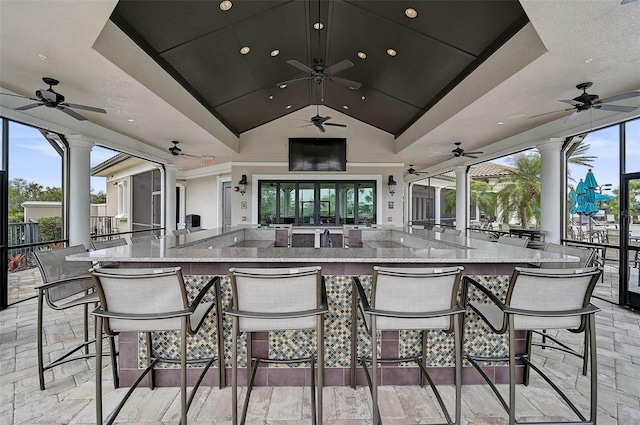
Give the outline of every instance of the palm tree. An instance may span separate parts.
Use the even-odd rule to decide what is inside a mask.
[[[539,221],[541,162],[540,161],[540,155],[537,153],[520,153],[515,155],[511,160],[514,169],[508,177],[505,177],[500,180],[504,185],[499,191],[497,195],[499,202],[503,212],[503,217],[508,217],[515,215],[519,219],[522,226],[527,227],[531,219],[535,217],[538,223]]]

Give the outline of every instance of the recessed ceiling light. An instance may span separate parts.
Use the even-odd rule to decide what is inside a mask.
[[[498,125],[503,125],[504,123],[505,122],[501,121],[496,124]]]
[[[593,58],[588,58],[584,60],[584,64],[585,63],[589,64],[593,62]]]
[[[227,11],[231,9],[233,5],[231,1],[227,0],[225,0],[221,2],[219,6],[222,11]]]
[[[316,24],[315,22],[313,26],[314,28],[314,29],[318,30],[322,30],[324,28],[324,24],[320,22],[316,22]]]
[[[134,122],[134,119],[132,118],[127,118],[126,120],[129,122]]]
[[[281,52],[277,49],[275,49],[271,51],[270,55],[273,57],[275,57],[279,55],[280,53]]]
[[[343,109],[348,110],[349,109],[348,105],[343,105]]]
[[[292,105],[288,105],[284,108],[287,109],[291,109],[292,107]]]
[[[361,100],[365,100],[367,98],[364,96],[365,95],[361,96]]]
[[[45,60],[49,58],[47,56],[43,54],[39,54],[38,57],[42,60],[44,61]]]
[[[251,50],[249,46],[245,46],[240,49],[240,53],[244,55],[248,54],[250,51]]]
[[[412,8],[407,8],[405,11],[405,15],[408,17],[412,19],[417,17],[418,14],[416,10]]]
[[[360,50],[357,54],[358,57],[362,59],[366,59],[367,56],[366,53],[365,53],[361,51]]]
[[[273,100],[274,96],[272,95],[270,95],[269,98],[269,100]]]
[[[287,87],[287,84],[281,84],[280,83],[279,88],[283,89]]]
[[[389,56],[395,57],[397,55],[397,51],[393,49],[389,48],[390,49],[386,49],[388,50],[386,51]]]
[[[527,115],[524,113],[518,113],[510,115],[509,114],[508,118],[512,119],[516,119],[523,118]]]

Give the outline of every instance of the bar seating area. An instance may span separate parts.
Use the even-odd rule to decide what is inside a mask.
[[[46,373],[48,384],[45,392],[30,392],[29,404],[19,396],[37,376],[33,363],[25,360],[36,355],[23,349],[17,357],[21,361],[3,365],[2,391],[4,404],[15,417],[10,423],[36,423],[64,411],[69,423],[95,423],[94,391],[95,383],[95,369],[93,361],[79,361]],[[619,398],[639,401],[634,354],[639,348],[640,325],[634,313],[595,298],[592,302],[602,310],[596,314],[596,334],[598,338],[599,387],[598,412],[599,423],[632,424],[636,417],[633,408],[619,410],[616,403]],[[290,387],[257,387],[247,413],[248,421],[276,420],[292,424],[310,420],[308,399],[309,392]],[[438,422],[444,420],[428,390],[414,385],[387,385],[380,387],[379,404],[383,424],[400,418]],[[160,388],[150,392],[142,387],[134,392],[118,417],[118,423],[177,421],[180,415],[178,388]],[[355,388],[330,386],[324,388],[324,421],[338,424],[371,423],[373,407],[365,385]],[[204,386],[199,389],[196,400],[188,413],[189,423],[223,423],[231,420],[229,387]],[[0,341],[0,352],[4,355],[32,342],[36,324],[18,319],[35,313],[37,303],[33,300],[19,304],[15,309],[0,312],[0,320],[3,330],[15,329]],[[493,423],[497,416],[504,418],[503,408],[494,398],[488,385],[464,385],[462,393],[462,419],[477,423]],[[572,414],[560,407],[545,415],[544,410],[551,403],[561,405],[558,398],[540,389],[546,384],[533,374],[528,387],[518,386],[518,398],[527,416],[542,420]],[[583,386],[582,367],[565,356],[533,346],[534,363],[539,366],[549,362],[564,372],[556,379],[559,386],[573,393]],[[80,326],[75,309],[56,312],[56,328],[48,332],[48,338],[68,343],[81,338],[65,330]],[[112,407],[114,398],[120,398],[127,388],[113,390],[107,380],[103,386],[106,403]],[[549,331],[549,335],[569,338],[569,345],[580,350],[584,342],[568,331]],[[451,406],[454,400],[454,385],[444,385],[442,389],[444,402]],[[23,285],[23,291],[31,291],[41,278],[33,273],[31,284]],[[144,406],[150,395],[163,406]],[[104,374],[109,376],[111,365],[105,365]],[[55,395],[56,403],[43,402]],[[283,403],[290,408],[282,410]]]

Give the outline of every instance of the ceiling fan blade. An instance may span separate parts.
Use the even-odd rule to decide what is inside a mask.
[[[0,93],[0,95],[3,95],[16,97],[28,99],[34,101],[39,101],[39,99],[37,99],[25,96],[13,94],[7,93]]]
[[[573,108],[567,108],[565,109],[564,109],[548,112],[531,116],[528,118],[534,118],[547,115],[556,113],[569,111],[575,109]]]
[[[67,108],[63,106],[57,106],[57,110],[58,109],[72,117],[78,120],[82,121],[87,120],[87,118],[71,109]]]
[[[43,106],[45,104],[41,103],[33,103],[35,104],[30,104],[20,107],[13,109],[15,110],[22,111],[31,109],[39,106]]]
[[[464,154],[463,156],[470,158],[477,159],[478,157],[474,155],[468,154]]]
[[[336,77],[334,77],[334,81],[340,84],[348,87],[354,90],[356,90],[360,88],[361,87],[361,83],[342,78]]]
[[[637,0],[622,0],[621,3],[621,5],[628,4],[633,2]]]
[[[314,74],[315,74],[315,71],[307,66],[296,60],[287,60],[286,62],[291,65],[307,73]]]
[[[560,102],[567,103],[575,106],[578,105],[582,105],[582,103],[574,100],[572,99],[567,99],[563,100],[560,100]]]
[[[605,103],[614,102],[631,98],[640,96],[640,92],[631,92],[627,93],[602,99],[599,100],[598,103]]]
[[[317,125],[318,129],[323,133],[326,132],[326,131],[322,125],[320,124],[321,125]]]
[[[320,124],[324,124],[327,121],[333,118],[331,116],[327,116],[325,117],[321,117],[319,121],[320,121]]]
[[[354,66],[354,64],[350,61],[346,59],[329,67],[324,71],[328,73],[333,74],[338,73],[344,70]]]
[[[331,126],[342,127],[346,127],[348,126],[344,124],[332,123],[324,123],[324,125]]]
[[[298,126],[295,128],[299,128],[311,126],[316,125],[312,123],[311,124],[301,125],[303,126]]]
[[[194,155],[185,153],[180,153],[179,156],[182,156],[194,158],[205,158],[205,156],[198,155]]]
[[[599,104],[599,103],[593,106],[597,109],[610,111],[621,112],[631,112],[638,108],[637,107],[627,106],[614,105],[604,104]]]
[[[65,103],[67,102],[59,104],[62,106],[78,109],[94,112],[106,114],[107,113],[105,109],[76,104],[70,103]]]
[[[476,151],[474,152],[464,152],[463,155],[467,156],[472,155],[476,155],[485,153],[482,151]]]
[[[276,84],[278,87],[284,85],[286,85],[300,81],[309,80],[313,79],[311,78],[313,77],[301,77],[303,78],[299,78],[285,81],[276,83]]]
[[[576,119],[580,111],[576,111],[564,120],[566,121],[562,122],[565,123],[570,122]]]

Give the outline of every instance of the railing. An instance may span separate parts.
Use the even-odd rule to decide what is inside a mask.
[[[115,218],[116,217],[110,216],[90,216],[90,227],[92,236],[106,235],[119,232]]]

